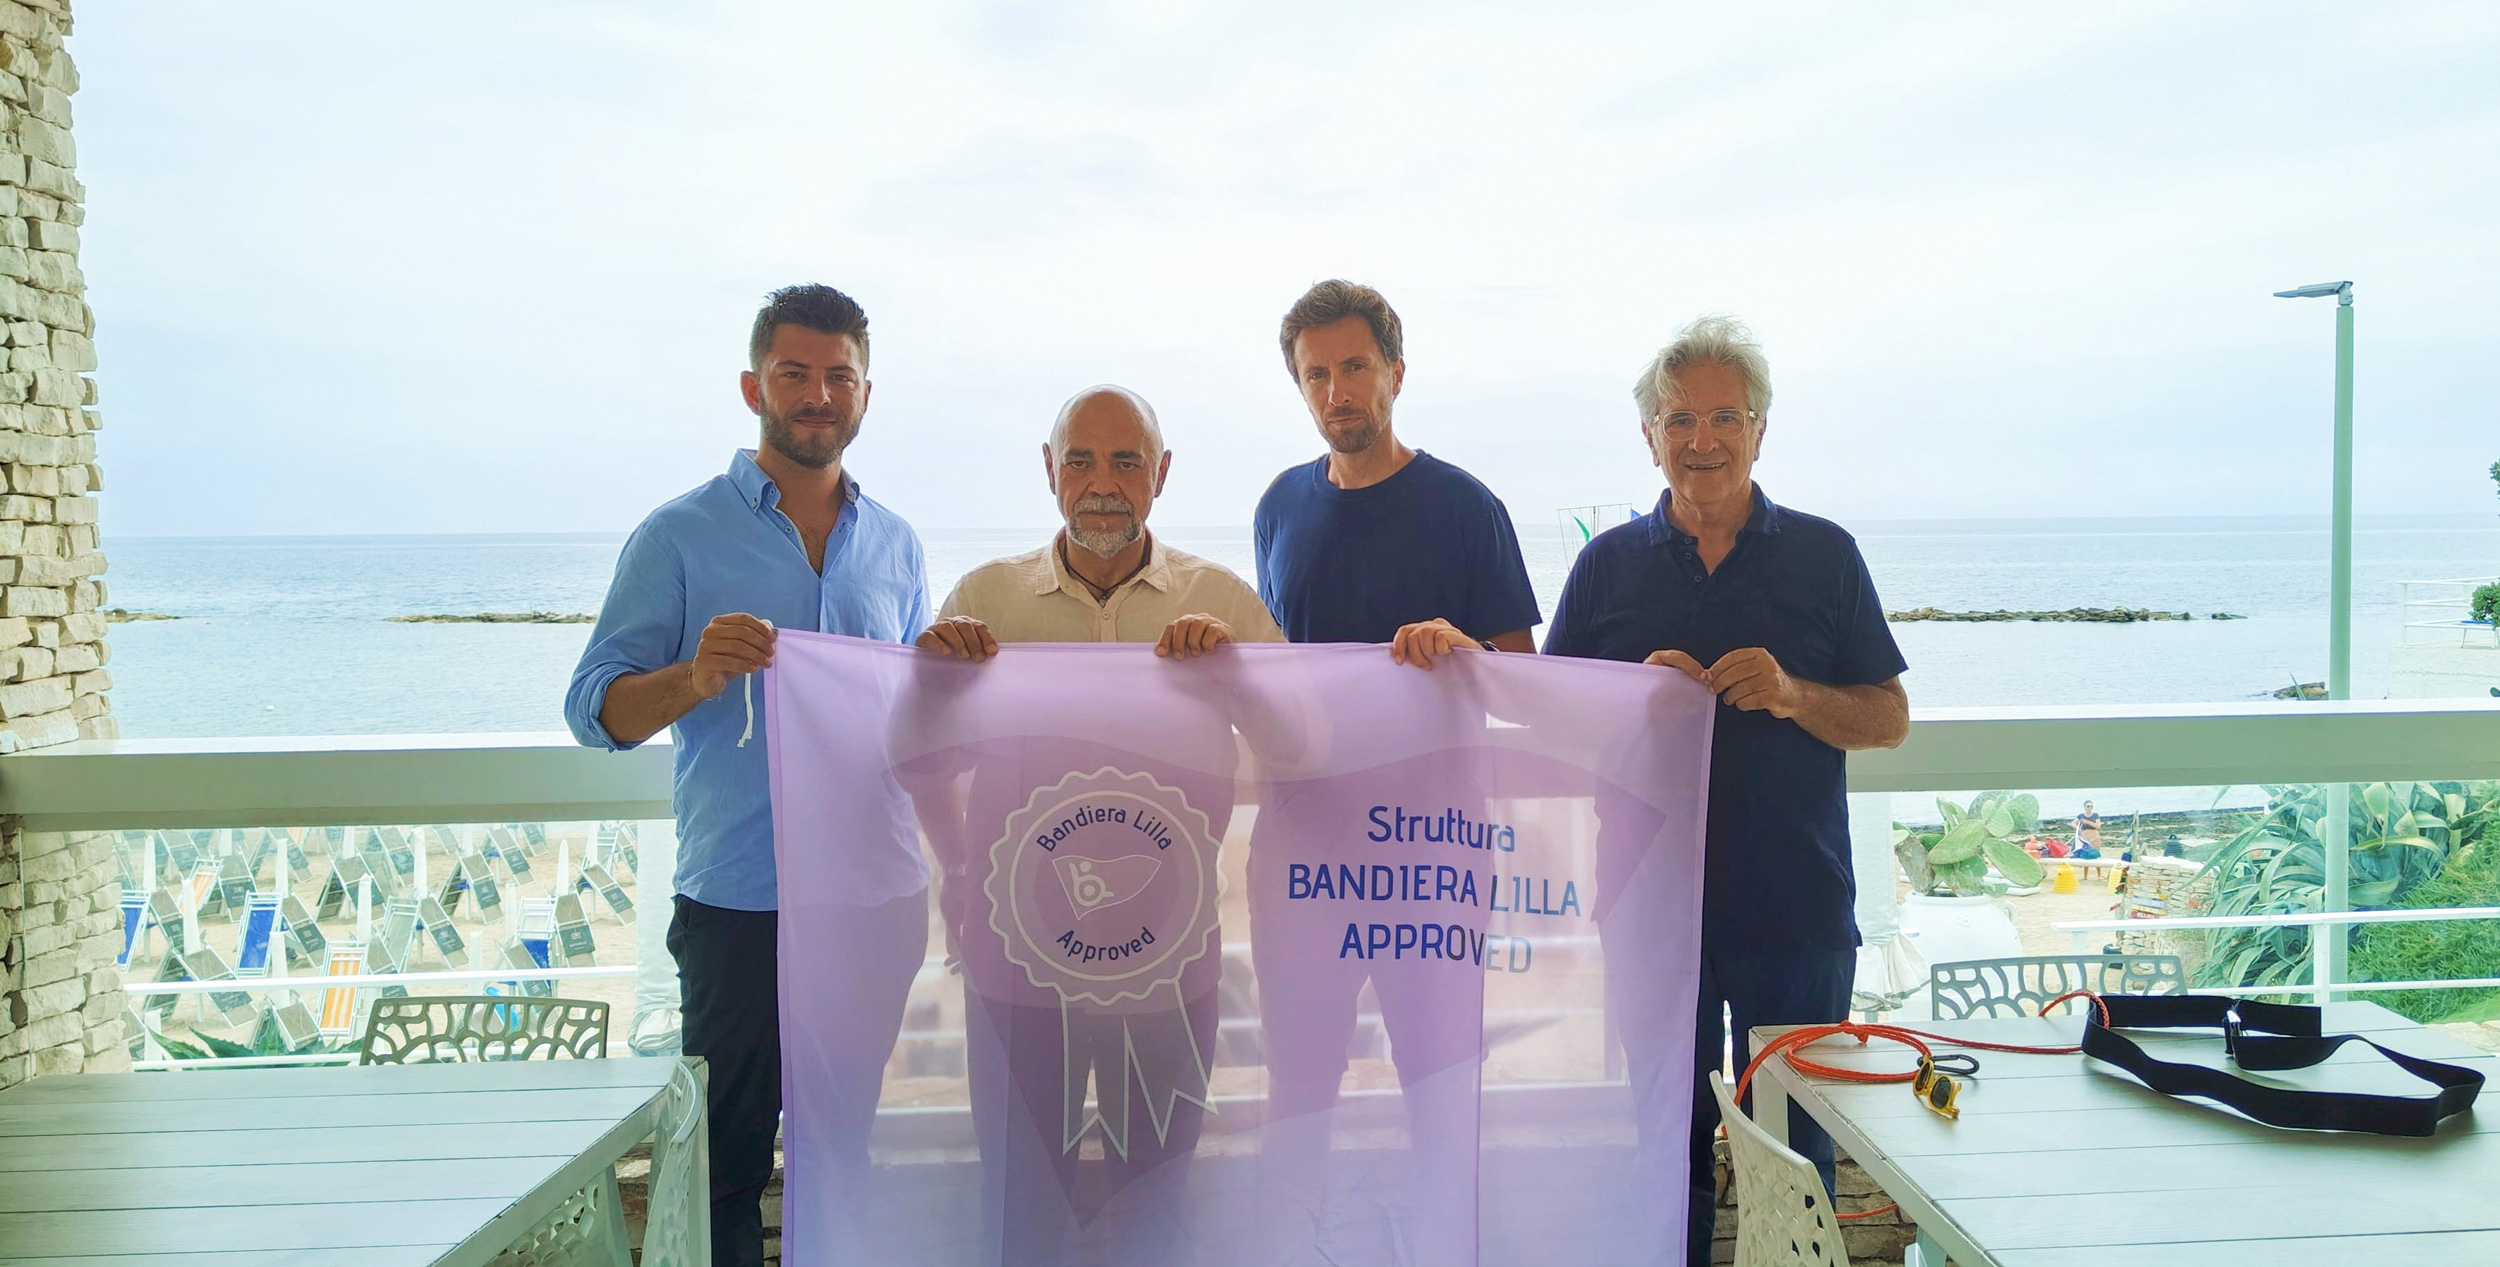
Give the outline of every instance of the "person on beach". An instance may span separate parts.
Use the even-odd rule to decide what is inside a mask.
[[[1392,418],[1406,371],[1401,320],[1379,291],[1345,280],[1317,282],[1291,306],[1280,325],[1280,352],[1328,451],[1277,476],[1255,508],[1254,546],[1259,592],[1289,641],[1387,643],[1394,661],[1428,669],[1436,657],[1476,649],[1532,653],[1540,614],[1509,514],[1499,498],[1465,470],[1403,443]],[[1269,1078],[1258,1180],[1261,1229],[1287,1251],[1317,1244],[1325,1227],[1330,1118],[1346,1068],[1357,999],[1367,978],[1374,987],[1407,1111],[1410,1159],[1402,1235],[1414,1261],[1474,1261],[1474,1229],[1429,1214],[1433,1192],[1471,1185],[1476,1123],[1482,998],[1458,999],[1445,979],[1410,965],[1366,965],[1302,929],[1281,884],[1293,860],[1319,862],[1342,829],[1344,788],[1301,788],[1261,805],[1249,852],[1252,946]],[[1345,718],[1342,727],[1360,734],[1364,719]]]
[[[1721,697],[1713,736],[1705,843],[1701,979],[1689,1085],[1671,1083],[1672,1035],[1654,993],[1641,990],[1642,965],[1667,956],[1656,927],[1600,923],[1641,1128],[1642,1174],[1655,1183],[1665,1148],[1688,1147],[1687,1263],[1709,1263],[1715,1215],[1711,1142],[1719,1117],[1707,1074],[1722,1067],[1726,1038],[1757,1026],[1833,1022],[1847,1018],[1858,936],[1845,789],[1845,751],[1897,746],[1909,732],[1904,667],[1867,568],[1851,536],[1835,523],[1772,503],[1751,477],[1765,437],[1772,388],[1763,351],[1738,321],[1707,316],[1690,324],[1640,372],[1633,389],[1645,448],[1668,484],[1654,510],[1592,539],[1572,566],[1544,648],[1545,653],[1646,663],[1684,673]],[[1789,1144],[1816,1164],[1828,1193],[1834,1180],[1833,1143],[1805,1114],[1791,1112]],[[1661,1139],[1653,1125],[1676,1094],[1692,1099],[1690,1139]]]
[[[1144,1129],[1161,1109],[1125,1071],[1128,1045],[1145,1068],[1176,1069],[1215,1051],[1220,952],[1201,955],[1180,976],[1170,1023],[1093,1016],[1066,1007],[1009,961],[992,929],[986,848],[1039,781],[1029,752],[1018,750],[906,774],[946,872],[941,907],[965,980],[968,1080],[984,1170],[981,1263],[1061,1264],[1083,1251],[1102,1263],[1157,1267],[1186,1258],[1189,1160],[1197,1147],[1204,1110],[1191,1100],[1174,1100],[1165,1130]],[[1065,523],[1047,545],[980,565],[962,578],[917,646],[977,663],[1016,643],[1153,643],[1157,654],[1180,660],[1210,656],[1232,641],[1281,642],[1284,637],[1252,587],[1221,565],[1171,547],[1148,531],[1147,518],[1169,475],[1171,457],[1152,406],[1132,392],[1108,384],[1087,389],[1065,403],[1043,448],[1045,475]],[[1105,735],[1101,743],[1068,738],[1051,755],[1074,771],[1114,765],[1182,789],[1220,840],[1234,807],[1232,730],[1219,703],[1195,721],[1161,717],[1160,733],[1195,735],[1196,750],[1140,754],[1117,743],[1132,727],[1126,699],[1070,702],[1099,715],[1065,718],[1070,735]],[[1133,1125],[1097,1162],[1084,1163],[1064,1133],[1065,1085],[1088,1074],[1099,1097],[1125,1097],[1128,1107],[1105,1116]],[[1105,1173],[1108,1183],[1081,1179],[1088,1168]]]
[[[2095,812],[2093,802],[2087,800],[2074,820],[2074,846],[2072,856],[2079,859],[2097,859],[2101,857],[2102,818]]]
[[[754,320],[741,393],[761,424],[761,444],[733,454],[727,472],[654,510],[625,542],[610,591],[566,695],[566,722],[582,745],[621,751],[674,726],[674,807],[680,841],[668,948],[680,970],[684,1052],[708,1061],[713,1262],[732,1267],[765,1262],[760,1199],[772,1174],[781,1103],[780,1022],[777,989],[777,881],[766,762],[751,675],[770,665],[778,627],[905,642],[929,624],[922,543],[902,518],[865,495],[842,461],[870,401],[868,320],[855,300],[823,284],[776,290]],[[859,1022],[852,1044],[839,1054],[841,1118],[827,1133],[844,1144],[831,1201],[846,1207],[866,1178],[866,1141],[911,982],[926,952],[927,894],[915,868],[859,878],[864,891],[884,895],[845,930],[847,969],[813,985],[846,995],[839,1005]]]

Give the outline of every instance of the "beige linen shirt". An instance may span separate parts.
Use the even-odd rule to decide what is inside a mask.
[[[1156,642],[1170,622],[1184,615],[1205,614],[1220,620],[1243,642],[1282,642],[1285,638],[1257,593],[1227,568],[1150,538],[1148,565],[1100,602],[1085,583],[1069,573],[1060,559],[1057,538],[1043,548],[983,564],[962,578],[940,608],[940,619],[966,615],[982,621],[1000,642]]]

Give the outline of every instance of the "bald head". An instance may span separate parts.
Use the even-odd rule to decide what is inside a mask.
[[[1048,443],[1054,451],[1066,448],[1072,424],[1081,416],[1137,429],[1141,443],[1139,450],[1159,459],[1164,447],[1158,419],[1151,405],[1136,393],[1117,385],[1103,384],[1087,388],[1064,403],[1055,420]]]
[[[1170,463],[1155,413],[1145,399],[1119,386],[1100,385],[1076,394],[1060,410],[1043,453],[1051,486],[1061,506],[1070,541],[1104,558],[1119,554],[1140,537],[1153,500],[1160,492]]]

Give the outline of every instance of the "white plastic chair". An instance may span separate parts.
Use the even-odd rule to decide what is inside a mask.
[[[1833,1203],[1812,1163],[1775,1140],[1738,1107],[1721,1074],[1713,1070],[1709,1077],[1730,1142],[1739,1212],[1734,1267],[1847,1267],[1850,1260],[1834,1214]]]

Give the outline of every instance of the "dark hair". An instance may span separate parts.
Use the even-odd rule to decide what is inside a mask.
[[[860,346],[863,370],[869,355],[868,321],[859,303],[832,287],[820,284],[804,284],[785,287],[770,293],[755,319],[750,340],[750,367],[759,371],[779,325],[793,324],[822,333],[852,336]]]
[[[1384,362],[1396,362],[1402,358],[1402,328],[1400,320],[1383,296],[1371,287],[1340,279],[1330,279],[1316,283],[1292,305],[1282,322],[1279,342],[1290,373],[1300,374],[1294,358],[1296,336],[1307,330],[1334,324],[1349,317],[1361,317],[1369,327]]]

